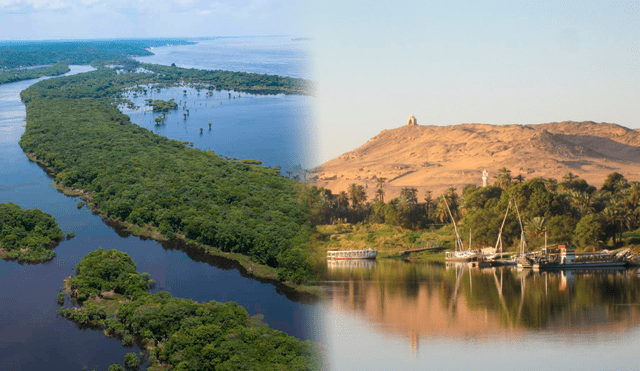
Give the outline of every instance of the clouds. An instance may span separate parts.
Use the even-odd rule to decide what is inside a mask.
[[[33,38],[37,39],[62,38],[164,37],[229,36],[286,34],[298,34],[301,28],[296,15],[303,10],[296,2],[288,0],[248,0],[226,1],[183,0],[21,0],[0,0],[0,35],[10,38]]]

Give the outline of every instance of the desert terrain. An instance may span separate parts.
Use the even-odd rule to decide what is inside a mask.
[[[383,131],[359,147],[327,162],[311,170],[305,178],[314,184],[329,189],[334,193],[347,190],[349,184],[354,183],[365,186],[369,200],[373,200],[378,178],[385,178],[385,200],[397,197],[404,186],[418,189],[419,200],[423,198],[426,190],[432,191],[434,196],[438,196],[453,185],[460,193],[467,184],[482,185],[482,173],[485,168],[488,173],[488,183],[493,184],[495,176],[500,168],[505,167],[510,170],[512,177],[523,175],[525,180],[536,177],[553,178],[561,180],[564,175],[570,172],[599,188],[609,173],[619,172],[629,180],[640,181],[640,129],[633,130],[616,124],[570,121],[531,125],[510,125],[466,124],[447,126],[421,126],[410,120],[408,125]]]

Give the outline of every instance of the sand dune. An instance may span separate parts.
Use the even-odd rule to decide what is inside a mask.
[[[616,124],[585,122],[562,122],[534,125],[508,125],[466,124],[450,126],[405,126],[395,129],[383,131],[355,150],[346,153],[315,168],[307,175],[307,179],[336,193],[345,190],[351,182],[366,186],[369,199],[373,199],[377,178],[386,178],[385,197],[389,199],[398,195],[403,187],[417,187],[421,200],[426,190],[430,190],[438,196],[449,187],[454,186],[460,191],[468,184],[482,185],[482,169],[489,171],[489,182],[493,183],[497,171],[503,167],[510,169],[514,177],[521,173],[527,180],[534,177],[549,177],[559,179],[570,171],[595,186],[600,187],[607,175],[615,171],[622,173],[629,180],[640,180],[640,130],[632,130]]]

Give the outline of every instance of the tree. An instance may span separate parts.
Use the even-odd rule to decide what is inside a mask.
[[[569,172],[563,176],[563,181],[568,183],[572,183],[574,180],[578,179],[579,176],[572,174],[574,173]]]
[[[357,185],[353,183],[349,185],[348,193],[352,204],[352,208],[355,210],[366,201],[366,194],[362,185]]]
[[[625,188],[628,183],[624,176],[617,172],[609,174],[605,180],[601,189],[608,192],[615,193]]]
[[[581,219],[576,226],[573,242],[578,246],[582,248],[589,246],[595,246],[605,237],[604,228],[605,222],[601,216],[597,214],[588,214]]]
[[[379,200],[384,203],[384,194],[383,187],[385,186],[386,178],[379,178],[377,179],[376,180],[376,186],[377,190],[376,193]]]
[[[408,203],[413,204],[417,204],[417,189],[413,188],[403,187],[401,190],[401,197],[405,197]]]
[[[496,176],[493,177],[497,180],[494,184],[496,186],[506,190],[512,183],[511,171],[509,170],[505,167],[504,167],[500,169],[499,170]]]
[[[522,174],[520,174],[514,178],[515,182],[515,184],[520,184],[524,182],[525,178]]]

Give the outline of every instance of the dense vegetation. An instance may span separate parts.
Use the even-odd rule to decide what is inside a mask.
[[[66,64],[60,63],[56,63],[56,64],[42,68],[22,69],[11,70],[3,72],[0,69],[0,84],[11,83],[25,80],[34,79],[46,76],[57,76],[69,72],[69,68]]]
[[[271,329],[255,317],[250,317],[245,309],[233,302],[219,303],[213,301],[202,303],[173,297],[167,292],[151,294],[147,290],[148,275],[137,272],[134,262],[126,253],[101,248],[85,256],[76,267],[77,275],[65,282],[65,291],[81,304],[82,308],[60,308],[60,314],[80,324],[99,326],[105,329],[107,335],[120,337],[126,345],[136,340],[145,345],[151,365],[150,370],[256,370],[308,370],[318,368],[314,345],[309,341],[301,341],[282,332]],[[133,362],[132,356],[126,362]]]
[[[147,48],[173,44],[193,44],[185,40],[177,39],[141,39],[139,40],[94,40],[72,41],[10,41],[0,42],[0,69],[50,64],[61,62],[68,64],[88,64],[97,59],[104,60],[114,60],[129,56],[140,56],[153,55]]]
[[[153,112],[161,112],[165,113],[171,110],[177,110],[178,106],[178,104],[172,99],[168,100],[170,101],[148,99],[147,101],[146,99],[146,104],[152,107]]]
[[[629,235],[640,227],[640,182],[627,180],[619,173],[609,174],[601,189],[597,189],[570,172],[561,180],[537,178],[525,180],[523,176],[512,177],[509,169],[503,168],[495,178],[494,185],[486,187],[466,186],[460,196],[453,187],[438,198],[433,198],[431,192],[427,192],[422,203],[418,199],[417,191],[412,188],[402,189],[401,196],[384,203],[384,180],[379,181],[374,203],[367,203],[363,187],[352,183],[348,191],[335,195],[327,190],[317,188],[313,190],[312,212],[316,223],[331,224],[339,221],[389,224],[417,230],[438,228],[443,223],[450,223],[451,219],[444,202],[445,198],[463,234],[472,229],[473,241],[479,245],[493,246],[507,209],[511,205],[502,236],[505,246],[519,243],[521,230],[516,212],[520,212],[527,242],[532,246],[543,245],[545,230],[548,235],[549,243],[573,244],[581,248],[629,245],[640,245],[640,238]]]
[[[33,85],[20,94],[27,107],[27,127],[20,143],[25,152],[38,160],[52,171],[59,186],[85,190],[85,199],[107,217],[120,220],[132,226],[150,227],[168,238],[182,237],[199,244],[203,249],[239,253],[251,256],[253,261],[277,269],[278,279],[300,283],[313,276],[303,247],[308,240],[310,219],[307,202],[301,202],[306,188],[300,183],[281,177],[278,170],[237,162],[228,162],[212,152],[186,148],[184,144],[155,134],[130,122],[129,117],[120,113],[116,107],[124,88],[153,83],[170,84],[183,84],[178,72],[190,74],[191,70],[144,65],[146,69],[157,69],[164,71],[162,75],[147,73],[120,73],[104,67],[89,73],[47,80]],[[200,71],[195,74],[219,87],[218,72],[209,73]],[[240,74],[230,80],[243,82],[242,77],[252,74]],[[225,77],[234,73],[220,73]]]
[[[62,238],[63,234],[52,216],[37,209],[30,209],[24,210],[17,205],[12,203],[0,203],[0,255],[2,258],[15,259],[20,261],[39,262],[50,260],[56,255],[54,251],[46,247]]]

